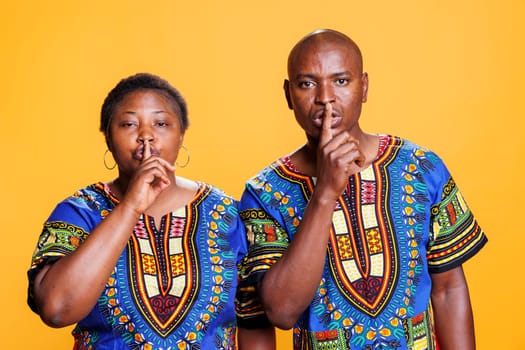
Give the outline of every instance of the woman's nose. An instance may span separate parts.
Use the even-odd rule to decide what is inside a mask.
[[[137,138],[138,142],[142,143],[149,142],[153,142],[155,138],[154,133],[149,127],[141,127]]]

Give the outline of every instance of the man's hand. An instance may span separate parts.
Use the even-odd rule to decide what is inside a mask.
[[[346,130],[334,136],[332,125],[333,118],[332,109],[332,104],[326,103],[325,110],[317,153],[317,174],[318,180],[316,186],[316,190],[325,191],[329,198],[336,200],[344,190],[347,184],[349,176],[359,171],[364,163],[364,157],[359,147],[358,141],[353,139]]]

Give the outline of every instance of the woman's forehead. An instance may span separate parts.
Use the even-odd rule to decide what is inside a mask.
[[[141,88],[129,92],[124,95],[117,104],[115,110],[125,107],[129,107],[133,106],[137,107],[147,105],[151,106],[156,105],[162,105],[166,108],[172,109],[170,110],[179,116],[180,116],[180,107],[173,97],[166,92],[162,90],[154,89],[145,89]]]

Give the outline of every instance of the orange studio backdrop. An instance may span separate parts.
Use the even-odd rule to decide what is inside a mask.
[[[239,198],[245,180],[274,159],[297,148],[305,140],[285,102],[282,89],[288,51],[301,36],[317,28],[328,27],[346,32],[361,45],[370,79],[369,98],[362,115],[362,125],[367,131],[396,134],[431,148],[444,159],[489,239],[489,244],[465,266],[474,308],[478,350],[523,349],[521,322],[525,292],[521,257],[525,241],[525,232],[519,218],[523,215],[525,143],[524,68],[525,3],[517,0],[481,1],[352,1],[229,1],[129,0],[77,2],[54,0],[44,1],[4,1],[0,18],[1,47],[0,84],[2,216],[3,277],[0,292],[0,347],[4,349],[72,349],[71,328],[51,329],[26,307],[26,273],[42,224],[56,203],[79,188],[96,181],[112,179],[117,173],[103,168],[104,140],[98,129],[99,110],[105,95],[121,78],[137,72],[153,72],[171,81],[187,99],[191,124],[184,142],[191,152],[191,162],[179,175],[210,182]],[[279,349],[291,349],[291,332],[278,332]]]

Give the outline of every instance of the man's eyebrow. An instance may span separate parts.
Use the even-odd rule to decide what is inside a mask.
[[[295,75],[294,80],[307,79],[316,79],[317,77],[316,75],[309,73],[302,73]],[[342,72],[337,72],[330,75],[331,78],[337,77],[341,77],[352,76],[351,72],[349,71],[340,71]]]
[[[316,77],[315,75],[307,73],[302,73],[304,74],[298,74],[294,76],[294,80],[307,79],[315,79]]]
[[[345,71],[341,72],[335,73],[330,76],[334,77],[349,76],[351,76],[352,75],[350,71]]]

